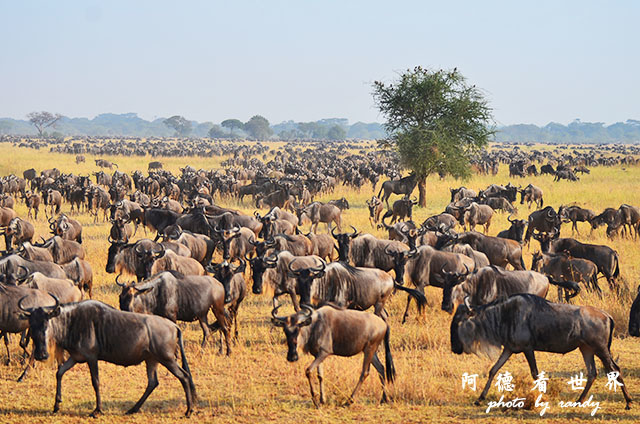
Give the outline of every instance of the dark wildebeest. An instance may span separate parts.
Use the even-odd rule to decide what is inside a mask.
[[[640,337],[640,286],[638,286],[638,291],[636,297],[633,302],[630,310],[629,321],[629,334],[634,337]]]
[[[586,385],[577,402],[583,402],[597,374],[594,358],[594,354],[601,360],[607,373],[615,371],[626,401],[626,408],[630,409],[631,399],[620,374],[620,369],[613,359],[610,350],[614,326],[613,318],[607,313],[592,307],[553,303],[532,294],[517,294],[502,301],[479,307],[464,304],[458,308],[451,324],[450,334],[452,351],[457,354],[470,353],[495,355],[502,347],[502,352],[496,364],[491,368],[487,382],[476,403],[478,405],[484,400],[494,376],[514,353],[524,353],[530,368],[532,378],[537,379],[539,375],[535,357],[535,351],[559,353],[565,354],[579,348],[583,356],[587,369],[588,377]]]
[[[532,212],[528,218],[528,225],[524,240],[524,244],[529,244],[530,238],[534,230],[541,232],[548,233],[555,231],[559,233],[562,222],[561,218],[551,206],[548,206],[543,209]]]
[[[505,198],[500,196],[501,197],[489,197],[481,199],[480,202],[482,204],[487,205],[494,210],[500,210],[504,212],[511,213],[511,214],[516,213],[517,215],[517,209],[512,205],[510,201]]]
[[[578,181],[579,179],[575,173],[572,170],[568,169],[563,169],[561,170],[557,170],[555,176],[554,181],[558,181],[562,179],[565,179],[571,181]]]
[[[35,179],[37,174],[35,169],[33,168],[31,168],[24,171],[23,172],[23,178],[30,181],[34,179],[34,177]]]
[[[128,216],[125,215],[124,217],[119,217],[114,219],[110,219],[112,226],[109,234],[108,239],[110,243],[114,241],[123,242],[127,243],[133,235],[133,227],[130,223],[131,221]]]
[[[380,216],[384,208],[383,204],[378,197],[372,195],[372,199],[366,201],[367,206],[369,211],[369,220],[373,228],[380,222]]]
[[[60,213],[62,201],[62,195],[60,191],[49,188],[47,191],[47,200],[46,204],[50,207],[50,214],[52,215]],[[55,212],[53,211],[55,207]]]
[[[616,284],[616,280],[620,273],[618,256],[616,251],[607,246],[582,243],[572,238],[560,238],[551,242],[549,253],[559,253],[566,252],[575,258],[580,258],[592,261],[598,267],[598,272],[604,275],[611,289],[620,289]]]
[[[38,247],[43,247],[49,250],[54,262],[60,265],[70,262],[76,258],[84,259],[85,253],[81,245],[75,241],[63,239],[59,236],[54,236],[40,245],[35,245]]]
[[[601,290],[597,281],[597,268],[595,264],[589,260],[580,258],[573,258],[564,253],[554,254],[550,254],[542,252],[534,252],[532,259],[532,264],[531,269],[552,277],[554,281],[565,281],[582,282],[589,290],[597,290],[601,297]]]
[[[349,204],[346,198],[342,197],[341,199],[333,200],[328,201],[327,204],[330,204],[336,206],[342,210],[346,210],[349,209]]]
[[[116,283],[122,288],[119,299],[120,310],[162,316],[174,322],[180,321],[191,322],[198,320],[203,332],[202,346],[204,347],[212,326],[208,323],[207,313],[211,310],[224,334],[227,350],[227,355],[231,354],[228,330],[228,323],[224,306],[225,291],[221,283],[212,277],[208,276],[187,276],[175,271],[166,271],[157,274],[140,284],[132,283],[128,284],[120,283],[116,277]]]
[[[332,305],[326,305],[316,310],[304,305],[303,310],[287,317],[277,317],[277,307],[272,312],[272,323],[276,326],[283,327],[288,347],[287,360],[292,363],[298,360],[297,348],[301,347],[305,353],[309,353],[314,356],[313,362],[306,368],[305,373],[309,381],[312,400],[316,407],[325,403],[322,362],[331,355],[350,357],[363,352],[364,356],[361,374],[357,384],[346,403],[351,405],[356,394],[369,373],[371,363],[379,374],[383,387],[382,403],[389,401],[385,381],[394,382],[395,371],[390,348],[390,327],[384,320],[367,312],[339,309]],[[377,349],[384,339],[386,372],[377,355]],[[319,402],[312,382],[312,375],[316,367],[319,383]]]
[[[238,259],[240,263],[237,267],[226,261],[220,264],[212,265],[212,270],[215,278],[223,284],[225,295],[224,302],[229,314],[228,326],[230,330],[233,324],[234,328],[233,338],[237,340],[238,336],[238,328],[237,315],[239,307],[247,293],[247,286],[243,274],[246,268],[246,262],[242,259]]]
[[[577,226],[577,222],[591,222],[594,217],[595,217],[595,213],[591,210],[579,207],[574,205],[572,206],[567,206],[561,205],[558,210],[558,215],[563,222],[567,223],[572,221],[572,232],[574,231],[580,234]]]
[[[555,170],[551,164],[544,164],[546,165],[542,165],[540,169],[540,175],[548,174],[551,175],[555,175]]]
[[[640,231],[640,208],[626,204],[622,204],[619,208],[619,215],[621,216],[622,224],[628,228],[630,236],[633,232],[634,239],[636,239]]]
[[[600,214],[595,216],[590,220],[591,228],[591,232],[599,227],[599,226],[611,224],[615,219],[619,209],[611,208],[607,208]]]
[[[392,216],[391,223],[392,225],[396,220],[403,221],[406,219],[408,220],[412,220],[412,207],[418,203],[417,200],[411,200],[408,196],[404,196],[403,198],[396,200],[393,204],[392,210],[388,210],[383,216],[382,220]]]
[[[69,218],[64,214],[61,214],[57,219],[49,218],[49,225],[51,234],[59,236],[66,240],[74,240],[81,244],[82,244],[82,225],[77,220]]]
[[[522,243],[525,230],[527,224],[527,220],[512,219],[510,214],[507,221],[511,223],[509,229],[498,232],[497,237],[514,240],[518,242],[518,243]]]
[[[377,197],[381,199],[381,201],[386,202],[387,208],[389,208],[388,200],[391,194],[411,195],[417,184],[417,179],[414,173],[399,180],[395,180],[385,181],[382,185]],[[384,191],[384,195],[380,196]]]
[[[162,169],[163,167],[163,166],[162,162],[157,161],[153,161],[148,163],[148,170],[153,170]]]
[[[144,226],[157,233],[153,241],[157,241],[167,226],[176,224],[176,220],[180,217],[180,214],[174,212],[166,209],[156,208],[145,208],[142,217],[142,223]]]
[[[528,208],[530,208],[532,203],[535,203],[537,208],[542,208],[544,203],[543,196],[543,190],[540,188],[529,183],[525,188],[520,190],[521,200],[520,204],[527,202]]]
[[[451,199],[450,202],[455,202],[464,198],[473,198],[477,197],[477,193],[474,190],[464,187],[454,189],[450,188],[451,195]]]
[[[76,258],[72,261],[62,266],[63,269],[66,274],[68,279],[73,280],[83,293],[88,293],[90,299],[92,296],[93,272],[90,263],[84,260]]]
[[[192,403],[196,393],[184,351],[181,331],[177,325],[162,317],[119,311],[101,302],[89,300],[78,303],[61,306],[56,298],[56,306],[22,307],[22,298],[19,304],[23,316],[28,320],[33,343],[35,359],[42,361],[49,359],[49,346],[52,342],[56,358],[60,364],[56,376],[57,383],[55,402],[53,412],[58,412],[62,400],[61,385],[63,375],[77,363],[88,363],[96,398],[96,407],[91,415],[95,417],[103,412],[99,388],[98,365],[99,360],[124,366],[136,365],[145,360],[147,368],[148,385],[143,395],[127,413],[134,413],[138,411],[147,398],[158,385],[157,370],[158,363],[164,365],[181,383],[185,392],[187,406],[186,417],[190,416],[193,409]],[[176,361],[176,353],[179,348],[182,359],[182,368]],[[64,351],[69,352],[69,358],[63,362]]]

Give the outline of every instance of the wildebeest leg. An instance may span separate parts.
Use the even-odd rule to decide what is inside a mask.
[[[485,399],[487,393],[490,387],[492,381],[499,369],[505,364],[512,354],[512,352],[505,347],[502,352],[498,360],[491,369],[489,375],[488,379],[484,388],[480,396],[474,403],[476,406],[480,405],[480,402]]]
[[[23,372],[19,377],[16,382],[22,382],[26,376],[28,372],[29,369],[34,366],[35,358],[35,348],[33,348],[31,353],[27,364]]]
[[[626,402],[626,409],[630,409],[630,404],[633,402],[628,392],[621,375],[620,369],[613,359],[610,352],[608,350],[605,352],[598,352],[597,354],[598,358],[602,361],[604,367],[607,373],[610,373],[614,371],[618,372],[617,380],[622,384],[621,388]]]
[[[580,350],[583,356],[584,361],[587,368],[587,382],[584,389],[578,398],[578,402],[582,402],[588,393],[597,375],[597,371],[594,359],[594,351],[587,347],[581,347]]]
[[[193,395],[191,390],[189,374],[182,368],[177,364],[176,360],[172,356],[172,358],[159,362],[164,366],[179,380],[183,387],[185,394],[187,406],[187,410],[185,414],[186,418],[190,416],[193,410]]]
[[[230,327],[230,318],[228,314],[222,306],[222,311],[216,309],[212,307],[211,309],[215,316],[224,337],[226,348],[226,355],[228,356],[231,354],[230,337],[229,331]],[[219,352],[222,353],[222,344]]]
[[[323,404],[327,401],[326,400],[323,382],[324,376],[322,364],[319,364],[317,368],[317,374],[319,383],[320,403]]]
[[[378,373],[382,384],[383,394],[382,398],[380,403],[385,403],[389,401],[391,397],[387,394],[386,385],[385,370],[376,353],[373,357],[372,363],[374,367]]]
[[[314,406],[319,407],[319,403],[316,398],[316,394],[313,385],[312,378],[312,374],[316,367],[319,367],[322,362],[331,354],[323,350],[318,353],[318,354],[309,366],[306,368],[305,373],[309,383],[311,395]]]
[[[368,377],[371,363],[376,352],[378,347],[379,342],[377,343],[370,343],[365,347],[364,352],[363,362],[361,374],[358,382],[352,393],[348,399],[345,405],[348,405],[353,403],[356,394],[367,377]]]
[[[298,299],[295,292],[289,292],[294,308],[295,311],[298,312],[300,311],[300,307]]]
[[[535,353],[532,349],[532,351],[524,351],[524,354],[530,368],[530,371],[533,379],[536,380],[539,374],[535,357]]]
[[[410,305],[412,298],[409,294],[407,300],[407,305],[403,316],[402,323],[403,324],[406,322],[407,318],[408,318]]]
[[[59,411],[59,406],[62,401],[61,392],[61,383],[63,375],[77,363],[72,357],[69,357],[63,364],[59,366],[56,375],[57,384],[56,385],[56,393],[54,407],[53,412],[55,413]]]
[[[199,323],[203,332],[203,338],[201,343],[201,347],[204,348],[205,346],[206,341],[210,333],[210,327],[207,320],[206,315],[204,318],[200,317],[199,318],[198,317]]]
[[[97,360],[93,361],[88,361],[88,365],[90,370],[92,385],[94,389],[96,397],[96,407],[90,415],[91,417],[95,417],[98,415],[103,413],[102,408],[100,392],[99,387],[99,375],[98,364]]]
[[[8,333],[3,331],[3,332],[0,333],[2,336],[4,340],[7,354],[7,358],[4,364],[8,366],[10,363],[10,357],[9,342],[10,342]]]
[[[138,412],[143,403],[145,402],[148,397],[159,384],[157,376],[157,369],[158,363],[155,359],[151,359],[146,361],[146,367],[148,382],[148,384],[145,391],[141,397],[135,405],[126,412],[126,414],[132,414]]]

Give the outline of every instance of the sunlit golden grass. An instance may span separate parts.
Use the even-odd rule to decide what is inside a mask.
[[[440,310],[440,289],[427,288],[427,296],[430,304],[422,320],[413,315],[404,326],[399,323],[407,299],[404,295],[396,295],[389,304],[393,354],[399,376],[392,390],[395,402],[379,407],[380,384],[374,370],[364,385],[354,405],[348,408],[341,407],[357,381],[362,356],[351,358],[330,357],[325,363],[325,381],[329,404],[318,410],[312,406],[304,369],[313,359],[306,355],[293,365],[286,361],[286,348],[282,331],[270,326],[270,296],[249,294],[239,311],[240,339],[230,358],[217,355],[218,336],[204,350],[199,347],[201,332],[196,324],[184,324],[187,354],[200,398],[194,420],[233,422],[277,421],[282,422],[440,422],[487,421],[505,423],[515,419],[532,422],[539,419],[538,411],[493,411],[487,416],[485,408],[471,405],[477,393],[461,389],[462,372],[479,373],[479,391],[492,364],[488,359],[451,354],[449,339],[450,315]],[[2,421],[37,422],[83,422],[94,406],[94,395],[86,365],[78,365],[64,376],[62,410],[58,416],[51,416],[55,387],[55,368],[52,363],[38,364],[24,383],[15,382],[22,366],[15,360],[8,366],[0,365],[0,412]],[[163,369],[159,372],[160,384],[136,416],[122,416],[144,391],[147,377],[143,366],[123,368],[100,362],[100,380],[105,412],[98,422],[173,422],[181,417],[185,407],[183,391],[178,381]],[[565,182],[553,183],[550,176],[511,180],[514,184],[534,183],[545,191],[545,205],[557,206],[574,202],[599,212],[605,207],[626,203],[640,205],[636,186],[640,178],[640,167],[596,167],[578,183]],[[604,280],[599,280],[605,292],[604,299],[583,291],[574,302],[597,306],[612,314],[617,324],[612,351],[621,368],[633,398],[640,396],[640,342],[626,334],[630,297],[617,298],[609,290]],[[544,417],[555,422],[592,420],[587,410],[558,408],[557,401],[578,398],[566,383],[570,376],[585,370],[581,356],[576,350],[566,356],[537,353],[539,368],[551,375],[551,408]],[[105,272],[108,224],[100,221],[96,224],[88,214],[73,216],[83,224],[83,245],[94,270],[94,298],[116,306],[119,292],[112,275]],[[97,171],[91,154],[85,164],[75,165],[74,156],[0,145],[0,175],[20,174],[32,166],[38,171],[52,167],[82,175]],[[428,178],[428,207],[414,209],[414,220],[420,222],[428,216],[442,211],[449,200],[449,188],[463,185],[478,190],[492,183],[506,184],[510,180],[503,164],[498,176],[475,176],[465,183],[449,179]],[[580,240],[612,246],[620,255],[622,278],[634,293],[637,285],[640,250],[637,241],[626,239],[610,242],[601,228],[590,236],[587,224],[580,224]],[[352,207],[344,213],[344,224],[386,238],[385,231],[370,228],[365,202],[374,192],[368,185],[358,190],[339,185],[332,194],[321,196],[318,200],[346,197]],[[639,420],[637,409],[625,412],[622,394],[610,393],[605,387],[606,380],[601,367],[591,392],[601,404],[595,419],[608,419],[631,423]],[[224,158],[198,158],[104,157],[117,163],[121,171],[146,170],[148,161],[159,160],[175,174],[185,165],[207,169],[218,168]],[[516,355],[503,367],[514,375],[518,384],[517,395],[525,395],[533,385],[524,357]],[[497,213],[488,232],[493,235],[507,227],[507,215]],[[218,199],[221,204],[239,208],[249,214],[255,209],[248,199],[243,205],[234,200]],[[43,212],[36,224],[36,234],[46,236],[48,229]],[[530,249],[525,249],[525,263],[530,266],[532,252],[539,247],[533,240]],[[10,350],[16,356],[20,349],[14,335]],[[26,208],[20,203],[15,206],[19,216],[26,217]],[[518,205],[519,216],[525,218],[529,212],[525,205]],[[488,400],[497,400],[500,396],[492,386]],[[571,236],[570,226],[564,226],[561,236]],[[554,301],[557,295],[553,289],[548,297]],[[68,213],[69,205],[63,205],[63,211]]]

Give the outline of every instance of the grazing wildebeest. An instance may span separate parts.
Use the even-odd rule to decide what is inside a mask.
[[[540,169],[540,175],[548,174],[551,175],[555,175],[555,170],[551,164],[544,164],[546,165],[542,165]]]
[[[350,357],[363,352],[364,356],[361,374],[357,384],[347,401],[347,405],[352,403],[356,394],[369,373],[371,363],[379,374],[383,387],[382,403],[389,401],[385,381],[394,382],[395,371],[390,348],[390,329],[388,324],[381,318],[363,311],[339,309],[332,305],[323,306],[316,311],[304,304],[303,310],[287,317],[277,317],[277,306],[272,312],[272,324],[283,328],[288,346],[287,361],[294,362],[298,360],[297,348],[301,347],[305,353],[309,353],[314,356],[313,362],[306,368],[305,373],[309,382],[312,400],[316,407],[325,403],[322,362],[331,355]],[[386,371],[377,355],[377,349],[384,339]],[[312,374],[316,367],[319,383],[319,400],[317,399],[312,380]]]
[[[525,230],[527,224],[526,220],[511,219],[511,215],[509,215],[508,220],[511,224],[509,228],[498,233],[497,237],[514,240],[518,242],[518,243],[522,243]]]
[[[428,218],[423,222],[421,226],[430,231],[440,230],[441,231],[448,231],[454,229],[458,223],[457,219],[452,215],[448,213],[440,213],[440,214],[432,216]]]
[[[485,306],[475,307],[467,304],[459,306],[452,321],[450,331],[452,351],[457,354],[468,353],[477,353],[495,354],[502,348],[499,359],[491,369],[485,386],[475,405],[484,400],[494,376],[514,353],[524,353],[530,368],[532,378],[537,379],[539,375],[534,352],[539,351],[565,354],[579,348],[583,356],[587,370],[587,383],[577,402],[583,402],[597,374],[594,355],[601,360],[607,373],[615,371],[626,402],[626,409],[630,409],[631,399],[620,374],[620,369],[613,359],[610,349],[614,326],[613,318],[605,312],[589,306],[577,306],[566,304],[553,303],[532,294],[516,294],[504,300],[495,302]]]
[[[455,202],[464,198],[473,198],[477,197],[477,193],[473,190],[465,187],[461,187],[454,189],[450,188],[451,195],[451,199],[450,202]]]
[[[319,202],[314,202],[304,207],[296,210],[297,216],[300,222],[302,220],[302,216],[305,215],[309,218],[312,224],[311,228],[313,233],[317,233],[317,227],[320,222],[327,224],[327,231],[331,231],[333,222],[341,232],[341,210],[336,206],[328,204],[323,204]]]
[[[524,244],[529,244],[531,234],[536,230],[540,232],[549,233],[555,231],[559,233],[562,222],[561,218],[551,206],[548,206],[543,209],[538,210],[531,213],[528,218],[528,225],[524,240]]]
[[[349,204],[346,198],[342,197],[341,199],[333,200],[328,201],[327,204],[330,204],[336,206],[342,210],[350,209],[349,208]]]
[[[530,208],[532,203],[535,203],[537,208],[542,208],[544,203],[543,196],[543,190],[540,188],[529,183],[525,188],[520,190],[521,200],[520,204],[524,204],[526,200],[528,208]]]
[[[377,197],[380,198],[381,201],[386,202],[387,208],[389,208],[388,200],[391,194],[411,195],[417,184],[416,174],[410,174],[410,175],[400,179],[401,180],[395,180],[385,181],[382,185]],[[385,194],[380,197],[383,192]]]
[[[185,392],[187,406],[186,417],[190,416],[193,410],[192,401],[197,396],[185,355],[182,338],[182,332],[176,324],[162,317],[119,311],[103,303],[92,300],[61,306],[56,298],[54,306],[23,307],[21,298],[19,305],[23,315],[28,321],[33,342],[35,359],[42,361],[49,359],[49,346],[55,350],[55,356],[60,365],[56,374],[57,385],[53,413],[58,412],[62,401],[61,384],[63,375],[77,363],[88,363],[93,386],[96,396],[96,407],[91,415],[95,417],[103,412],[99,388],[98,367],[99,360],[124,366],[136,365],[145,360],[147,368],[148,385],[143,395],[133,407],[126,412],[129,414],[137,412],[150,394],[158,386],[157,369],[158,364],[165,366],[181,383]],[[176,361],[176,353],[179,348],[182,359],[182,368]],[[69,352],[69,357],[63,362],[64,351]]]
[[[383,204],[378,197],[372,195],[372,199],[366,201],[367,206],[369,211],[369,220],[373,229],[380,221],[380,216],[384,208]]]
[[[175,271],[166,271],[159,273],[139,284],[132,283],[128,284],[120,283],[116,277],[116,283],[122,288],[119,299],[120,310],[162,316],[174,322],[180,321],[191,322],[198,320],[203,333],[203,338],[201,344],[204,348],[208,336],[212,327],[208,322],[207,313],[211,310],[224,334],[227,350],[227,355],[231,354],[228,331],[229,325],[224,307],[225,289],[219,281],[209,276],[187,276]]]
[[[567,223],[572,221],[572,232],[576,232],[580,234],[577,226],[577,222],[591,222],[595,216],[595,213],[591,210],[580,207],[575,205],[567,206],[561,205],[558,210],[558,215],[563,222]]]
[[[592,261],[598,267],[598,272],[603,274],[607,280],[611,289],[620,289],[615,282],[620,273],[618,256],[616,251],[607,246],[582,243],[572,238],[560,238],[551,242],[549,253],[559,253],[566,252],[575,258],[580,258]]]
[[[162,162],[157,161],[153,161],[148,163],[148,170],[153,170],[162,169],[163,167],[163,166]]]
[[[614,221],[618,213],[618,209],[612,208],[607,208],[600,214],[595,216],[590,220],[591,228],[591,233],[595,229],[602,225],[610,224]]]
[[[577,181],[580,179],[579,178],[572,170],[568,169],[563,169],[559,170],[556,170],[554,181],[558,181],[562,179],[565,179],[571,181]]]
[[[500,210],[511,214],[516,213],[517,215],[517,209],[512,205],[510,201],[505,198],[500,196],[501,197],[489,197],[480,199],[480,203],[486,205],[490,207],[494,210]]]

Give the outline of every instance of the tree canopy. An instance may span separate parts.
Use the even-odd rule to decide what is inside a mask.
[[[258,115],[254,115],[249,121],[244,124],[243,128],[249,135],[255,139],[260,140],[265,140],[269,138],[273,133],[268,120],[262,116]]]
[[[240,120],[236,119],[229,119],[222,121],[220,125],[225,128],[228,128],[230,131],[230,135],[233,135],[233,130],[236,129],[241,129],[245,126],[244,125]]]
[[[39,134],[39,136],[43,136],[44,129],[55,125],[63,116],[59,114],[53,114],[49,112],[45,111],[40,112],[32,112],[27,114],[27,118],[31,124],[35,126]]]
[[[492,112],[482,92],[473,85],[469,85],[464,77],[457,69],[432,71],[419,67],[402,73],[398,80],[389,84],[375,80],[373,85],[375,102],[386,119],[384,126],[390,137],[381,141],[381,145],[393,147],[397,150],[402,165],[417,175],[421,206],[426,206],[426,177],[435,172],[441,175],[449,174],[457,178],[467,178],[470,174],[469,159],[487,144],[490,137],[494,134]]]
[[[167,126],[175,130],[176,132],[176,136],[185,137],[189,135],[192,130],[192,123],[182,116],[176,115],[171,117],[164,120],[163,123]]]

